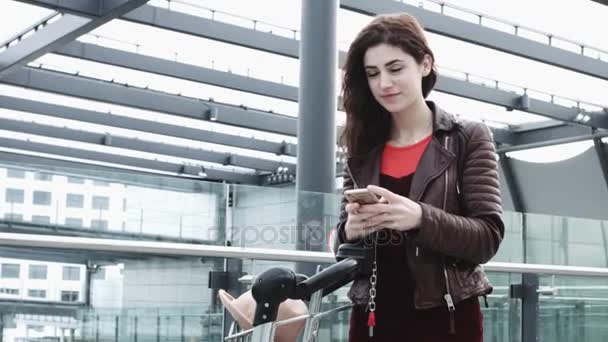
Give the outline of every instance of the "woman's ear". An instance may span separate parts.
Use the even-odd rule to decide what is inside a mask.
[[[429,75],[431,73],[433,65],[433,61],[432,57],[428,54],[425,54],[422,61],[421,65],[422,67],[422,71],[423,77],[425,77]]]

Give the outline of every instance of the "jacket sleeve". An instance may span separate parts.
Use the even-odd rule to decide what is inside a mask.
[[[497,252],[504,235],[504,224],[501,217],[502,211],[501,196],[499,186],[497,156],[489,129],[484,124],[470,123],[469,137],[465,153],[463,165],[460,196],[465,207],[466,216],[461,216],[449,213],[425,203],[419,203],[422,208],[422,218],[420,228],[414,238],[415,242],[421,246],[449,256],[479,264],[488,262]]]
[[[345,207],[348,202],[343,195],[341,202],[339,220],[336,227],[337,237],[335,241],[334,248],[334,253],[337,253],[339,245],[347,242],[351,243],[355,243],[359,241],[359,239],[352,241],[347,241],[345,231],[345,225],[348,218],[348,214],[345,210]],[[354,185],[352,178],[347,168],[345,162],[345,167],[343,173],[343,191],[353,189]]]

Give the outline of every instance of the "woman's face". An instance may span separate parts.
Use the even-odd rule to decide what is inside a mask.
[[[374,98],[388,111],[392,113],[398,113],[404,111],[417,101],[423,98],[421,86],[421,79],[429,74],[431,70],[431,61],[428,55],[423,59],[422,63],[418,64],[415,59],[400,48],[395,46],[383,43],[367,49],[363,60],[369,86]]]

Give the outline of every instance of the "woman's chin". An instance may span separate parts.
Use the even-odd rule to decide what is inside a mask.
[[[388,112],[393,113],[398,113],[403,111],[406,107],[403,103],[384,103],[383,106]]]

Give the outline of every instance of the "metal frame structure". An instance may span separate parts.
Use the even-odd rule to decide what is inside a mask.
[[[208,245],[198,245],[182,243],[173,243],[150,241],[140,241],[118,240],[78,237],[64,237],[49,235],[40,235],[5,233],[0,233],[0,244],[4,246],[35,248],[52,248],[66,250],[77,250],[129,253],[137,255],[153,255],[232,258],[294,262],[298,261],[322,264],[330,264],[335,262],[335,256],[328,252],[303,251],[259,248],[239,247]],[[490,272],[542,274],[566,276],[608,277],[608,268],[587,267],[560,265],[548,265],[523,263],[489,262],[484,265],[484,269]]]
[[[67,31],[40,23],[27,30],[41,30],[1,53],[0,58],[13,60],[3,73],[0,82],[22,87],[161,112],[180,116],[291,136],[296,136],[297,118],[233,105],[223,104],[67,74],[21,66],[46,52],[54,52],[60,55],[152,73],[290,101],[298,101],[298,88],[277,83],[76,41],[75,37],[116,17],[129,21],[263,51],[292,58],[299,58],[297,32],[289,38],[148,5],[143,1],[77,1],[17,0],[26,3],[64,12],[62,17],[80,16],[86,20],[89,30]],[[554,102],[547,102],[501,89],[498,84],[482,84],[471,82],[467,74],[465,79],[440,75],[436,91],[543,116],[554,120],[542,125],[525,125],[507,130],[493,129],[500,153],[560,143],[594,139],[601,145],[601,138],[608,136],[608,114],[602,110],[589,112],[579,107],[567,107]],[[503,51],[601,78],[606,63],[543,43],[531,41],[517,35],[498,31],[429,10],[390,0],[377,1],[372,4],[357,0],[342,0],[339,5],[344,9],[366,14],[407,11],[417,16],[425,25],[428,31]],[[2,107],[132,129],[288,156],[297,156],[296,144],[278,143],[174,125],[129,118],[118,115],[87,115],[91,111],[2,96]],[[227,178],[206,178],[258,184],[265,175],[272,174],[276,167],[288,167],[288,174],[295,175],[295,165],[239,155],[190,150],[152,144],[144,146],[142,142],[111,137],[112,144],[136,150],[145,148],[147,152],[184,156],[211,163],[256,169],[262,178],[235,177]],[[36,131],[65,139],[103,142],[100,133],[96,135],[64,130],[44,128],[32,123],[22,123],[21,131]],[[164,172],[176,172],[177,167],[157,166]],[[45,31],[51,31],[57,39],[46,38]],[[33,53],[28,53],[30,45],[38,46]],[[13,54],[28,56],[16,59]]]
[[[110,65],[292,102],[299,102],[300,110],[315,114],[341,108],[335,97],[315,103],[318,97],[310,87],[316,76],[305,75],[297,87],[212,69],[82,42],[75,39],[114,19],[122,20],[301,60],[301,75],[314,63],[335,55],[340,66],[346,53],[327,48],[327,55],[301,48],[306,42],[319,37],[316,26],[304,21],[300,41],[296,29],[289,38],[231,24],[148,5],[146,0],[15,0],[57,11],[19,33],[0,46],[0,83],[46,92],[107,103],[223,125],[299,138],[306,146],[217,132],[212,129],[187,127],[169,122],[160,122],[10,96],[0,95],[0,107],[50,117],[167,136],[306,160],[309,165],[315,151],[334,147],[333,126],[318,136],[310,133],[322,116],[311,116],[303,119],[239,105],[183,96],[61,72],[32,67],[31,62],[49,53],[91,62]],[[0,160],[53,167],[71,167],[128,172],[132,175],[145,173],[248,184],[265,185],[268,176],[280,171],[294,177],[298,165],[269,159],[186,147],[101,132],[94,132],[10,119],[0,119],[0,127],[4,130],[104,147],[98,151],[8,137],[0,137]],[[608,109],[568,99],[569,106],[551,97],[550,101],[535,98],[533,90],[522,88],[515,92],[496,80],[473,81],[476,77],[465,72],[459,77],[440,75],[435,89],[440,92],[513,110],[518,110],[549,118],[544,122],[493,130],[504,175],[516,210],[525,212],[526,202],[518,185],[518,175],[506,153],[525,149],[586,140],[593,140],[598,162],[608,190],[608,150],[602,139],[608,137]],[[335,0],[330,6],[369,15],[407,11],[417,17],[430,32],[608,81],[608,60],[590,57],[592,53],[608,54],[595,48],[434,0],[425,0],[420,7],[392,0]],[[74,237],[18,234],[0,232],[1,254],[19,256],[19,248],[33,248],[30,257],[87,262],[89,258],[112,261],[118,258],[140,258],[145,255],[210,256],[225,258],[249,258],[283,261],[329,263],[334,261],[333,255],[319,252],[260,250],[182,243],[178,241],[148,242],[117,235],[121,240]],[[492,262],[485,265],[487,271],[526,273],[520,288],[513,288],[524,302],[523,341],[535,340],[538,274],[608,276],[606,269]],[[328,176],[341,169],[326,152],[318,168],[306,175],[306,184],[297,190],[309,190],[321,177],[327,186]],[[177,157],[188,161],[183,163],[115,154],[112,148]],[[447,8],[474,16],[479,22],[473,23],[447,15]],[[321,25],[335,25],[336,13],[312,9],[323,15]],[[514,32],[500,31],[483,25],[487,21],[500,21]],[[520,35],[524,30],[545,36],[546,42],[529,40]],[[573,46],[574,50],[566,50],[553,43],[558,40]],[[38,227],[29,227],[27,233],[45,233]],[[235,167],[231,172],[223,167],[212,168],[209,164]],[[238,168],[251,169],[250,173],[238,172]],[[86,256],[78,256],[83,249],[88,251]]]

